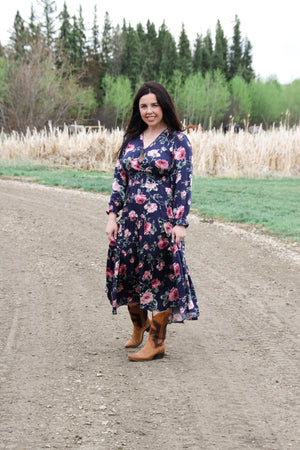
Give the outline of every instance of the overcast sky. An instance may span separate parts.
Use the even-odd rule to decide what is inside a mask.
[[[149,1],[133,0],[112,0],[106,1],[84,0],[66,0],[67,7],[70,15],[78,15],[79,5],[83,6],[83,16],[87,30],[92,27],[94,5],[97,5],[99,27],[102,32],[104,15],[107,10],[113,26],[122,25],[124,19],[134,27],[140,21],[145,28],[148,19],[155,24],[157,32],[164,20],[166,25],[178,44],[178,39],[183,23],[192,45],[198,33],[205,35],[210,28],[214,42],[216,22],[219,18],[226,37],[231,40],[233,33],[234,20],[236,13],[240,19],[242,38],[248,37],[253,47],[253,66],[255,73],[264,80],[269,76],[276,76],[280,83],[288,83],[300,77],[300,64],[299,60],[300,50],[299,16],[298,1],[288,0],[277,2],[266,0],[252,0],[248,1],[236,0],[209,0],[205,2],[198,0],[190,0],[178,2],[173,0],[153,0]],[[36,13],[41,13],[41,8],[37,0],[11,0],[6,2],[2,1],[0,12],[0,42],[5,46],[8,41],[9,31],[13,25],[15,15],[18,9],[24,21],[29,19],[32,3]],[[61,12],[64,0],[56,0],[57,10]],[[87,32],[87,38],[91,34]]]

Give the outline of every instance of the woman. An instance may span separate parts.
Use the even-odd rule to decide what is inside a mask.
[[[148,343],[138,353],[129,355],[129,359],[135,361],[144,361],[163,356],[165,351],[166,325],[172,322],[182,322],[186,319],[198,319],[199,313],[196,296],[186,263],[184,251],[184,240],[188,226],[187,217],[190,208],[192,175],[192,150],[188,139],[182,132],[182,126],[168,92],[161,84],[154,82],[147,82],[141,86],[134,99],[131,118],[125,133],[115,170],[111,196],[107,212],[109,216],[106,231],[110,243],[107,264],[107,293],[115,314],[120,305],[127,305],[133,325],[133,332],[125,347],[132,348],[140,346],[145,331],[149,331]],[[147,311],[152,311],[152,322],[148,317]],[[117,218],[122,210],[122,215],[117,223]]]

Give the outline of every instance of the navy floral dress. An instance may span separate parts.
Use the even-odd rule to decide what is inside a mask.
[[[107,212],[114,211],[120,217],[118,221],[118,238],[110,242],[107,261],[106,282],[106,291],[115,315],[119,306],[139,301],[141,310],[162,311],[170,308],[169,322],[182,322],[186,319],[197,319],[199,315],[196,295],[185,259],[184,240],[178,245],[172,241],[172,227],[176,225],[188,226],[187,217],[190,208],[192,177],[192,148],[187,138],[182,132],[171,132],[165,130],[144,150],[142,135],[131,141],[123,151],[116,164],[111,196]]]

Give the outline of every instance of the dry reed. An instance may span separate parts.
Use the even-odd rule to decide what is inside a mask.
[[[256,134],[241,131],[240,133],[229,132],[225,134],[221,130],[204,131],[192,131],[188,135],[193,148],[194,162],[194,175],[235,176],[262,176],[267,175],[298,176],[300,172],[300,126],[292,129],[281,127],[266,132],[262,131]],[[71,135],[67,127],[62,130],[54,128],[50,127],[39,132],[28,130],[26,134],[13,133],[9,134],[0,133],[0,159],[27,159],[40,163],[47,163],[61,167],[68,167],[87,170],[96,170],[109,171],[113,170],[118,150],[122,141],[123,131],[118,129],[110,131],[102,127],[98,129],[81,130]]]

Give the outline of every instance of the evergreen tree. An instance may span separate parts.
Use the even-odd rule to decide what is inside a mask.
[[[147,80],[154,80],[158,79],[158,65],[157,42],[157,34],[156,29],[154,23],[148,20],[146,26],[147,31],[146,34],[146,48],[147,62],[146,69],[144,73],[144,78]]]
[[[25,26],[25,23],[19,12],[20,11],[17,11],[14,22],[12,36],[11,34],[10,39],[12,46],[12,48],[14,53],[14,57],[15,59],[19,59],[23,57],[25,53],[25,46],[27,45],[28,35],[28,31]]]
[[[124,46],[122,54],[122,74],[127,76],[131,82],[131,85],[134,90],[137,83],[140,78],[141,69],[140,52],[140,44],[138,35],[135,29],[130,25],[126,27],[125,21],[123,26],[124,42]]]
[[[252,46],[250,42],[247,38],[245,38],[244,43],[244,49],[242,59],[242,75],[245,80],[245,81],[249,83],[254,77],[255,76],[254,71],[252,67]]]
[[[228,72],[228,65],[227,61],[228,55],[228,47],[227,40],[225,36],[219,20],[217,22],[215,40],[215,46],[213,54],[212,65],[213,70],[219,69],[227,78]]]
[[[93,59],[97,61],[99,61],[100,57],[100,47],[99,30],[97,12],[97,7],[95,4],[94,9],[93,19],[92,36],[92,48],[91,50]]]
[[[159,29],[157,44],[159,61],[158,59],[159,74],[160,81],[165,83],[169,82],[172,78],[173,73],[177,66],[177,59],[178,55],[177,52],[176,43],[172,35],[169,31],[164,22]]]
[[[182,27],[179,39],[178,50],[178,68],[181,72],[183,77],[185,78],[192,73],[192,57],[190,47],[190,43],[187,35],[185,31],[184,25],[182,25]]]
[[[43,16],[44,21],[41,25],[42,29],[44,29],[44,33],[46,40],[47,46],[51,47],[54,41],[55,31],[55,19],[54,15],[57,9],[55,0],[39,0],[39,1],[43,8]]]
[[[201,72],[202,68],[202,64],[203,44],[203,40],[202,35],[197,34],[197,37],[195,43],[195,48],[193,56],[193,69],[194,73]]]
[[[117,76],[121,74],[122,66],[122,57],[124,45],[124,36],[122,30],[121,30],[119,25],[117,25],[117,26],[113,28],[112,37],[112,56],[111,67],[112,75]]]
[[[64,54],[69,60],[70,56],[71,49],[72,31],[72,26],[70,20],[70,15],[69,15],[66,2],[64,2],[63,9],[59,14],[59,18],[61,22],[60,29],[59,27],[58,43],[57,43]]]
[[[101,46],[101,61],[103,65],[103,67],[106,73],[111,73],[111,69],[112,47],[112,27],[108,12],[105,13],[104,22],[104,26],[102,35]]]
[[[79,57],[80,65],[82,66],[84,62],[87,46],[87,40],[86,36],[85,29],[84,21],[82,13],[82,7],[80,4],[79,8],[78,29],[78,37]]]
[[[242,43],[240,27],[240,21],[237,15],[235,17],[235,22],[233,35],[232,44],[230,47],[229,62],[229,79],[231,79],[236,75],[241,73],[243,63],[242,60]]]
[[[30,39],[34,39],[40,37],[41,30],[41,26],[38,22],[37,24],[36,22],[37,19],[36,14],[32,4],[31,6],[31,12],[28,27],[29,31]]]
[[[203,40],[202,55],[202,61],[201,70],[203,75],[207,74],[205,73],[209,71],[210,71],[212,67],[213,57],[213,44],[210,30],[208,30],[206,35]]]

